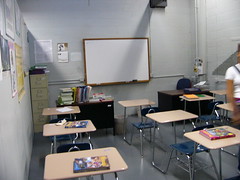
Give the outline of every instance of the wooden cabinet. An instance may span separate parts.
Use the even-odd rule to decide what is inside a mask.
[[[34,132],[42,132],[43,128],[43,125],[49,120],[48,116],[42,116],[43,107],[44,108],[45,108],[49,107],[48,92],[48,78],[46,74],[33,74],[35,75],[30,75],[31,96],[32,110],[32,115],[34,126]]]
[[[164,111],[182,109],[183,111],[184,107],[184,101],[180,101],[182,100],[178,97],[181,96],[184,94],[183,90],[170,90],[168,91],[158,91],[158,106],[160,110],[160,111]],[[198,109],[198,102],[187,102],[187,111],[195,114],[199,114]],[[211,112],[207,107],[207,106],[210,101],[208,100],[204,101],[201,101],[201,110],[202,114],[208,114]],[[205,94],[213,96],[211,95],[213,94],[208,91],[201,91],[196,94]]]
[[[93,123],[97,129],[112,128],[113,128],[113,134],[115,135],[114,113],[114,101],[103,101],[101,102],[90,102],[78,104],[73,104],[79,106],[81,112],[80,113],[76,115],[78,120],[83,119],[90,119]]]

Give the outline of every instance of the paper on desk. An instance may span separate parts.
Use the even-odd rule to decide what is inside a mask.
[[[74,110],[73,109],[66,107],[61,108],[55,109],[60,112],[66,112]]]

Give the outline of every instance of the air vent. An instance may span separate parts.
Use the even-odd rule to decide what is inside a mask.
[[[153,8],[165,8],[167,5],[167,0],[150,0],[150,7]]]

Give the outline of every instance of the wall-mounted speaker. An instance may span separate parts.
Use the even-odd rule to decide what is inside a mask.
[[[153,8],[165,8],[167,5],[167,0],[150,0],[150,7]]]

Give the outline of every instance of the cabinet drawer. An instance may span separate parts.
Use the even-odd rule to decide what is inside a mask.
[[[44,108],[48,108],[49,106],[48,100],[42,100],[36,101],[37,100],[33,101],[32,102],[32,110],[34,114],[34,112],[38,112],[42,113],[43,109]]]
[[[30,78],[31,88],[46,87],[48,87],[48,78],[46,74],[43,74],[39,75],[31,75]]]
[[[37,89],[31,89],[32,100],[45,100],[43,99],[47,100],[48,98],[48,89],[46,88],[39,88]]]

